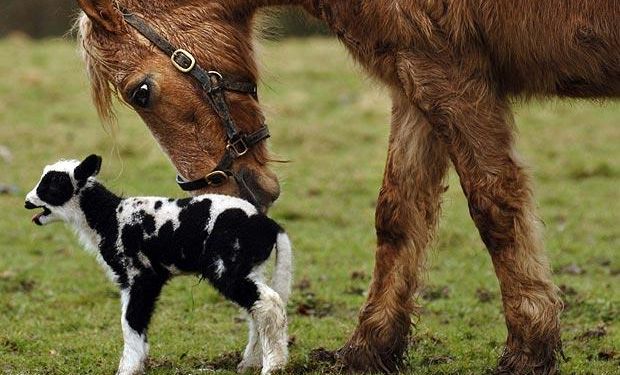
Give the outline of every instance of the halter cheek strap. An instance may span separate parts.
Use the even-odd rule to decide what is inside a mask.
[[[122,9],[124,20],[167,55],[176,69],[195,78],[200,84],[205,96],[218,116],[227,136],[227,144],[224,154],[214,169],[204,177],[193,181],[188,181],[177,175],[176,181],[183,191],[194,191],[213,186],[220,186],[227,182],[231,177],[238,179],[232,169],[234,161],[248,152],[250,148],[270,137],[268,128],[264,124],[256,131],[249,134],[239,131],[231,114],[225,95],[226,90],[249,95],[258,100],[256,84],[243,79],[238,79],[222,74],[217,71],[207,71],[199,65],[193,55],[184,49],[177,49],[166,39],[160,35],[141,18]]]

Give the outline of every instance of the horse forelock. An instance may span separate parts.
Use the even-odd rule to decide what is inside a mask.
[[[83,12],[78,18],[76,22],[75,28],[77,32],[78,48],[86,67],[87,76],[90,84],[92,99],[98,114],[103,123],[107,125],[112,125],[116,118],[112,103],[112,99],[116,94],[115,84],[111,82],[109,74],[111,70],[101,52],[92,41],[93,36],[92,31],[92,23]]]

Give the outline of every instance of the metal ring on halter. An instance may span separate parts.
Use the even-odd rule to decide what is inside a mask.
[[[217,71],[213,71],[214,70],[206,72],[211,76],[217,76],[220,81],[224,79],[223,78],[222,74]]]
[[[222,85],[223,79],[223,75],[217,71],[208,71],[207,73],[209,77],[209,80],[212,86],[208,88],[207,93],[211,93],[222,90],[224,88]],[[214,79],[211,78],[214,77]]]
[[[207,180],[211,186],[217,187],[222,185],[227,181],[229,177],[228,174],[223,171],[214,171],[208,174],[205,178],[206,182]]]

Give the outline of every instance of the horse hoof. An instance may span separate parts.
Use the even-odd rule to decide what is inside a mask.
[[[402,364],[402,353],[398,352],[377,350],[377,348],[372,348],[364,346],[360,346],[346,345],[336,353],[336,365],[340,367],[343,371],[361,373],[383,373],[388,374],[397,372]]]
[[[498,366],[493,374],[498,375],[557,375],[559,372],[557,368],[557,352],[554,350],[546,351],[538,352],[535,354],[530,354],[521,351],[515,352],[506,349],[499,360]]]

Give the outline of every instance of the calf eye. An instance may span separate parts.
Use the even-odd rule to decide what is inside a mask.
[[[142,108],[146,108],[149,106],[151,97],[151,89],[150,84],[146,81],[144,81],[135,89],[131,95],[130,100],[132,104]]]

